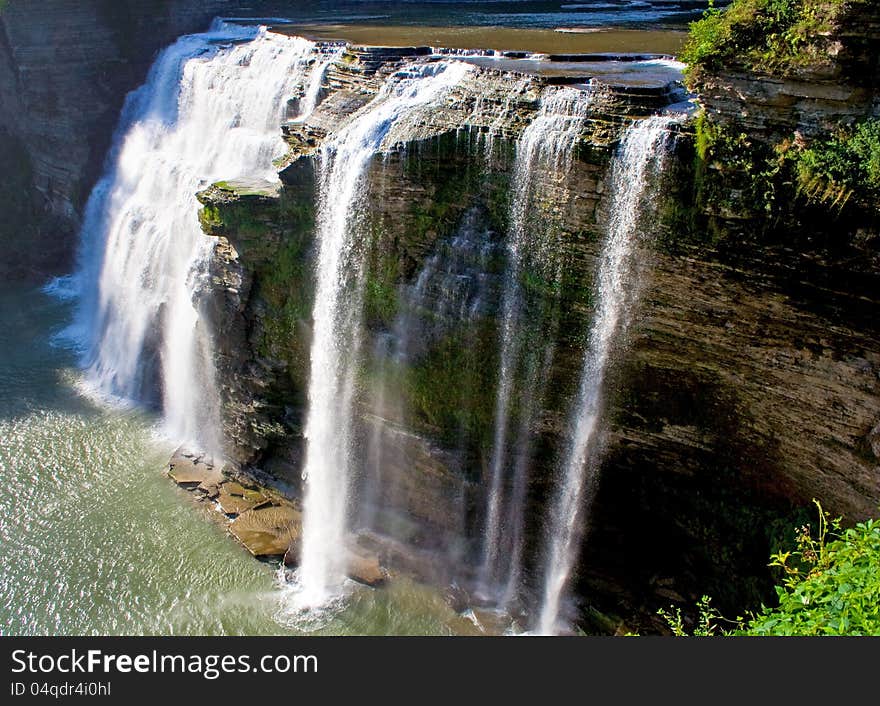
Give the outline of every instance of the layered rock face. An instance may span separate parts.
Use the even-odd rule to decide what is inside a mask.
[[[165,0],[159,3],[148,0],[57,0],[39,4],[22,0],[11,0],[0,13],[0,194],[4,218],[0,228],[0,239],[7,254],[0,266],[2,277],[41,277],[69,269],[77,231],[86,199],[100,172],[126,93],[142,83],[156,51],[186,33],[205,29],[214,16],[233,13],[241,3],[224,0]]]
[[[880,112],[877,94],[880,83],[878,68],[878,46],[880,42],[880,17],[875,3],[852,3],[838,18],[829,32],[807,38],[823,59],[781,71],[758,74],[733,65],[716,72],[702,72],[696,77],[695,84],[708,114],[713,120],[734,124],[748,133],[753,139],[776,141],[798,131],[808,138],[836,131],[841,126]]]
[[[876,513],[879,466],[872,444],[880,411],[877,404],[876,316],[880,234],[875,203],[846,208],[813,204],[793,190],[788,203],[755,203],[746,196],[758,181],[735,164],[698,164],[692,181],[698,185],[692,202],[706,231],[690,228],[688,237],[678,239],[679,253],[693,252],[718,264],[719,274],[737,272],[742,286],[764,293],[763,307],[737,319],[761,323],[759,327],[730,320],[730,340],[740,362],[761,370],[765,381],[740,373],[742,395],[752,397],[745,386],[755,379],[754,400],[747,405],[754,445],[765,448],[758,457],[782,459],[777,465],[794,494],[819,496],[855,519]],[[839,13],[830,32],[809,40],[821,48],[822,59],[772,75],[754,75],[731,69],[710,73],[700,70],[695,79],[708,124],[747,138],[738,142],[760,155],[753,164],[787,143],[826,138],[858,122],[880,115],[880,83],[877,68],[880,57],[880,12],[875,3],[852,3]],[[715,301],[741,301],[745,293],[720,295]],[[806,428],[815,430],[809,443],[802,437]],[[725,365],[725,375],[736,368]]]
[[[801,243],[739,219],[720,219],[702,203],[691,133],[682,131],[671,166],[652,186],[663,194],[641,251],[640,298],[629,340],[616,351],[605,426],[601,480],[581,563],[578,587],[584,624],[609,630],[600,613],[616,613],[649,626],[654,609],[673,600],[692,601],[707,591],[732,611],[767,599],[771,584],[765,557],[814,496],[851,520],[875,513],[880,496],[876,430],[880,417],[880,336],[874,319],[878,273],[869,226],[857,223],[845,239],[834,239],[834,221],[820,222]],[[545,78],[480,68],[470,74],[443,105],[390,134],[370,169],[362,229],[366,255],[364,372],[359,387],[364,492],[358,494],[363,524],[395,541],[381,544],[382,559],[440,581],[472,560],[483,517],[498,360],[499,287],[515,140],[535,115]],[[382,79],[419,54],[350,48],[326,76],[323,102],[306,123],[283,126],[291,148],[280,193],[244,181],[220,184],[202,193],[204,230],[218,238],[214,308],[230,455],[240,465],[269,471],[292,495],[298,492],[307,385],[311,306],[316,150],[326,135],[375,94]],[[615,84],[599,84],[569,173],[542,175],[543,212],[562,265],[554,361],[536,426],[527,515],[541,518],[554,478],[593,309],[592,288],[609,205],[606,182],[609,160],[627,122],[673,99],[667,87],[640,93]],[[398,345],[401,326],[415,331],[393,374],[383,368],[383,349]],[[533,564],[541,541],[539,527],[529,530],[527,563]],[[385,474],[381,499],[366,496],[377,467]],[[449,314],[449,301],[470,303],[468,316]]]
[[[710,593],[731,612],[772,597],[766,555],[814,496],[849,521],[876,513],[880,498],[880,339],[876,318],[879,264],[877,218],[859,210],[844,217],[805,207],[791,223],[770,222],[744,198],[738,180],[700,165],[686,126],[669,169],[653,185],[663,196],[641,248],[640,301],[629,340],[616,351],[605,421],[602,469],[577,583],[584,626],[614,630],[601,612],[650,623],[656,607]],[[473,71],[442,106],[391,132],[370,167],[362,227],[366,255],[364,364],[359,389],[359,443],[365,457],[357,495],[358,521],[380,534],[382,562],[442,582],[474,560],[484,513],[498,362],[499,291],[515,141],[537,113],[541,91],[550,82],[578,83],[578,78],[539,76],[482,67]],[[328,135],[376,94],[385,78],[410,61],[427,60],[427,50],[348,47],[326,76],[319,108],[307,122],[281,126],[290,146],[280,189],[243,180],[218,184],[201,194],[203,230],[217,238],[211,313],[215,332],[229,457],[245,471],[263,471],[287,495],[299,494],[313,291],[316,150]],[[231,2],[56,2],[37,26],[26,3],[10,2],[0,17],[0,155],[4,177],[4,277],[66,268],[84,200],[103,160],[125,91],[140,83],[155,49],[231,10]],[[598,83],[570,172],[542,174],[540,213],[562,266],[554,356],[546,395],[536,421],[527,515],[539,519],[549,498],[594,306],[592,289],[609,206],[606,180],[609,162],[626,124],[676,100],[674,86]],[[877,114],[877,12],[862,5],[828,44],[837,59],[808,75],[760,78],[733,71],[703,77],[702,100],[710,115],[771,143],[796,131],[811,137],[840,122]],[[530,566],[541,549],[540,527],[526,537]],[[540,303],[547,284],[532,276],[529,302]],[[723,209],[706,194],[725,194]],[[388,369],[389,349],[403,351]]]
[[[873,3],[855,3],[842,13],[831,33],[811,40],[823,44],[825,60],[774,75],[756,75],[734,66],[712,73],[700,69],[694,80],[705,115],[697,139],[720,129],[729,141],[725,159],[705,161],[686,144],[670,181],[676,191],[666,203],[663,230],[651,261],[651,280],[621,378],[623,385],[608,457],[594,526],[618,539],[614,510],[617,493],[653,499],[630,531],[644,541],[624,541],[625,551],[637,564],[664,555],[669,575],[644,571],[641,579],[669,596],[681,591],[681,578],[706,572],[711,595],[725,599],[732,570],[725,569],[733,554],[750,558],[756,575],[767,538],[779,533],[778,521],[758,508],[776,507],[776,518],[817,497],[833,514],[844,514],[849,522],[876,514],[880,503],[880,462],[876,442],[879,417],[877,304],[880,231],[875,204],[851,204],[846,208],[812,204],[790,184],[773,184],[779,146],[826,137],[853,123],[878,115],[878,8]],[[740,596],[756,601],[761,592],[759,580],[741,581]],[[715,506],[716,519],[697,527],[709,506]],[[687,537],[691,552],[680,552],[675,538]],[[651,478],[664,469],[669,472],[655,484]],[[665,505],[665,515],[650,508]],[[593,553],[586,561],[602,561]]]

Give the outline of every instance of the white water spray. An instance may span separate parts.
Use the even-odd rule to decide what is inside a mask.
[[[653,166],[657,166],[664,156],[669,127],[678,120],[678,116],[657,116],[640,121],[629,128],[622,141],[612,166],[610,219],[607,238],[600,257],[595,288],[596,304],[577,397],[574,404],[571,424],[574,430],[562,465],[561,482],[551,505],[543,597],[537,632],[541,634],[554,634],[558,629],[561,602],[579,547],[579,527],[586,518],[596,469],[596,460],[588,458],[596,440],[607,366],[614,342],[624,331],[637,283],[633,282],[636,248],[640,234],[640,220],[650,199],[648,189]]]
[[[529,217],[539,181],[564,178],[569,170],[573,151],[589,111],[591,94],[586,90],[550,88],[542,99],[538,114],[523,132],[517,144],[513,174],[507,243],[509,262],[505,272],[502,298],[500,371],[496,400],[493,444],[490,465],[490,484],[479,581],[481,591],[488,595],[502,590],[501,603],[509,602],[514,596],[521,566],[521,545],[528,444],[513,444],[519,447],[513,470],[512,489],[505,494],[504,483],[513,453],[509,439],[511,408],[516,377],[521,363],[523,344],[521,328],[524,304],[520,281],[529,258],[534,266],[547,271],[551,270],[553,244],[549,241],[546,224],[539,228]],[[536,380],[527,380],[521,397],[526,403],[520,411],[523,422],[519,426],[518,437],[529,433],[533,405],[540,396],[533,388],[540,383]]]
[[[460,61],[416,64],[392,76],[375,99],[355,114],[345,126],[323,143],[318,158],[320,188],[317,221],[318,257],[310,364],[309,409],[305,433],[307,443],[302,547],[296,607],[306,609],[320,607],[337,595],[344,578],[347,558],[347,503],[352,464],[351,454],[355,365],[359,349],[362,259],[356,232],[356,207],[365,194],[365,172],[372,156],[378,152],[390,130],[413,111],[440,100],[471,68]]]
[[[285,152],[279,124],[286,118],[288,98],[307,81],[313,42],[266,32],[265,28],[247,27],[216,21],[209,32],[182,37],[158,56],[144,85],[128,96],[104,175],[92,192],[86,209],[78,267],[72,281],[79,296],[78,316],[68,332],[81,347],[90,385],[102,396],[137,403],[160,403],[166,432],[172,438],[212,453],[222,453],[219,435],[219,398],[214,379],[212,335],[199,313],[199,298],[209,284],[208,266],[214,242],[200,231],[196,192],[219,178],[253,177],[268,180],[278,179],[271,162]]]

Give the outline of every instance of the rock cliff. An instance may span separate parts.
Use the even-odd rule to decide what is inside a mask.
[[[880,496],[876,430],[880,417],[880,335],[870,312],[877,306],[878,268],[865,222],[846,222],[851,231],[841,242],[832,237],[841,220],[813,221],[814,231],[796,244],[787,239],[788,229],[714,214],[705,202],[692,128],[683,128],[674,159],[656,186],[663,194],[652,239],[642,246],[643,293],[628,346],[617,351],[599,491],[580,575],[584,624],[598,625],[603,611],[647,622],[655,607],[710,592],[732,611],[767,599],[771,584],[765,565],[769,550],[815,496],[851,520],[875,513]],[[316,149],[329,131],[374,95],[382,78],[413,57],[352,47],[327,75],[324,100],[308,122],[283,127],[291,148],[279,193],[245,182],[220,184],[200,194],[204,230],[218,238],[215,280],[224,293],[215,304],[228,433],[236,463],[268,470],[295,490],[301,461],[308,350]],[[472,555],[484,500],[497,359],[497,291],[492,283],[503,265],[497,256],[483,261],[485,316],[430,328],[416,361],[403,374],[394,405],[378,395],[373,359],[361,383],[362,436],[383,435],[383,472],[393,477],[394,493],[381,501],[386,516],[376,521],[396,542],[382,545],[383,563],[400,564],[435,580],[446,578],[438,550],[455,566]],[[373,346],[391,331],[418,274],[464,232],[496,245],[505,233],[506,204],[515,139],[533,116],[545,78],[481,68],[461,84],[445,106],[409,123],[408,133],[392,133],[370,170],[365,232],[370,234],[365,315]],[[564,269],[560,323],[550,389],[534,433],[536,451],[529,495],[530,515],[540,517],[566,420],[565,410],[578,374],[592,306],[590,291],[608,207],[605,179],[611,154],[627,123],[675,99],[668,85],[636,94],[622,85],[599,84],[572,169],[562,184],[547,174],[545,209],[556,228]],[[445,269],[470,284],[467,265],[446,263]],[[769,109],[753,125],[779,122]],[[757,101],[744,99],[752,115],[762,111]],[[539,532],[527,540],[536,552]]]
[[[654,185],[661,196],[641,251],[641,298],[629,340],[616,351],[605,426],[601,478],[578,579],[582,624],[594,630],[614,630],[605,613],[650,627],[656,607],[710,593],[731,612],[773,597],[766,556],[814,497],[850,521],[875,513],[880,502],[880,332],[876,319],[880,278],[877,214],[857,203],[841,213],[793,197],[786,212],[769,212],[750,193],[747,173],[701,157],[699,124],[691,122],[678,135],[673,159]],[[473,559],[484,506],[497,368],[498,291],[515,141],[537,112],[540,92],[551,82],[583,87],[584,75],[523,73],[498,62],[476,68],[443,105],[389,135],[370,167],[364,212],[366,356],[359,381],[359,439],[365,452],[359,519],[374,530],[383,565],[399,566],[440,582]],[[375,95],[383,80],[407,61],[429,61],[426,50],[348,46],[326,76],[320,106],[307,122],[280,126],[289,145],[280,188],[235,175],[200,193],[202,228],[217,239],[210,312],[216,336],[228,458],[244,471],[258,469],[288,495],[299,493],[311,323],[317,149],[328,134]],[[142,79],[154,49],[226,10],[229,3],[145,2],[57,2],[58,11],[34,26],[26,3],[12,1],[0,17],[0,134],[5,214],[3,275],[51,271],[66,265],[85,196],[99,169],[125,92]],[[676,86],[663,80],[599,80],[569,173],[543,175],[539,217],[546,218],[563,272],[548,391],[535,426],[528,516],[542,517],[593,310],[592,285],[609,206],[606,178],[610,159],[626,125],[678,99]],[[735,66],[699,77],[707,118],[747,136],[743,144],[773,145],[798,133],[809,139],[842,124],[877,114],[877,11],[861,3],[827,39],[829,63],[796,73],[756,75]],[[383,370],[381,352],[404,318],[418,332],[405,365]],[[366,497],[367,477],[382,468],[382,500]],[[529,301],[540,305],[548,283],[528,277]],[[444,308],[458,297],[472,304],[467,319]],[[532,564],[542,537],[534,527],[527,539]],[[415,293],[418,275],[428,272],[436,286]]]

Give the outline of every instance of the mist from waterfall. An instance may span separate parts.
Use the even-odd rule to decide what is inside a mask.
[[[472,69],[461,62],[438,62],[412,65],[395,73],[387,80],[379,94],[323,143],[317,156],[319,189],[316,230],[318,250],[306,428],[306,459],[303,474],[305,485],[302,545],[295,597],[296,608],[308,609],[323,606],[339,593],[345,575],[348,552],[348,499],[353,468],[352,447],[355,375],[362,334],[361,320],[364,249],[357,236],[357,208],[366,194],[366,171],[373,155],[379,152],[388,133],[412,112],[438,101]]]
[[[508,263],[505,271],[499,332],[500,360],[484,534],[478,582],[482,595],[505,608],[517,595],[521,573],[528,468],[531,454],[531,426],[543,396],[546,374],[553,357],[552,336],[541,335],[556,329],[552,317],[552,303],[543,302],[527,315],[523,278],[530,272],[535,273],[558,294],[560,269],[553,236],[553,219],[544,215],[534,218],[535,209],[548,184],[564,180],[569,170],[574,150],[590,108],[592,92],[577,89],[549,87],[545,89],[537,115],[518,139],[512,177],[507,242]]]
[[[288,116],[288,100],[308,82],[313,65],[313,42],[270,33],[263,28],[240,26],[216,20],[208,32],[183,36],[157,56],[144,85],[128,96],[103,175],[86,204],[77,272],[70,278],[79,301],[76,319],[66,333],[80,346],[89,387],[102,397],[127,403],[151,404],[161,409],[167,436],[207,452],[221,455],[219,396],[214,378],[212,331],[200,308],[200,300],[210,287],[209,263],[214,241],[199,228],[197,192],[218,179],[243,177],[277,181],[273,160],[285,153],[278,125]]]
[[[612,164],[610,181],[611,199],[606,239],[601,253],[594,287],[596,305],[592,320],[577,396],[574,402],[569,427],[572,431],[562,463],[555,496],[551,500],[548,526],[543,593],[537,633],[554,635],[560,628],[560,610],[567,584],[579,550],[580,529],[587,520],[598,463],[593,452],[597,441],[598,423],[602,411],[606,374],[613,346],[625,332],[629,311],[638,290],[636,259],[642,221],[652,202],[651,179],[661,165],[666,152],[669,129],[681,117],[671,115],[651,117],[634,123],[625,133]]]
[[[477,205],[466,209],[452,235],[439,238],[412,279],[398,285],[398,308],[388,329],[377,333],[373,344],[367,417],[369,425],[364,456],[364,475],[358,487],[361,535],[378,538],[380,543],[406,548],[413,555],[430,556],[428,575],[439,583],[454,579],[467,558],[468,511],[464,487],[448,488],[441,502],[433,503],[428,512],[409,496],[414,467],[425,461],[418,450],[437,458],[460,479],[479,441],[464,419],[451,419],[442,443],[415,429],[412,421],[420,415],[418,400],[407,394],[412,372],[430,366],[437,347],[456,339],[464,355],[454,364],[457,388],[451,395],[473,396],[485,382],[468,367],[479,365],[482,336],[492,329],[500,292],[500,272],[495,272],[504,250],[497,233],[486,222],[486,211]],[[413,532],[413,518],[427,518],[423,531]]]

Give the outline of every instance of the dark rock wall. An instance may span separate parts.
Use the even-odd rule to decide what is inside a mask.
[[[762,221],[752,208],[719,212],[707,203],[690,136],[684,133],[664,181],[659,226],[642,249],[642,295],[628,343],[618,349],[610,382],[601,478],[577,582],[585,624],[596,609],[649,624],[656,607],[712,593],[731,611],[771,598],[767,556],[813,497],[850,520],[876,513],[880,498],[880,336],[876,319],[878,278],[876,219],[859,211],[845,216],[803,208],[796,227]],[[183,32],[203,29],[212,15],[229,12],[235,3],[57,1],[34,22],[34,3],[12,0],[0,17],[0,202],[6,214],[0,232],[7,254],[0,269],[3,276],[42,275],[68,267],[80,212],[104,157],[124,94],[143,79],[154,52]],[[281,194],[242,194],[215,187],[201,194],[204,231],[219,238],[214,273],[217,296],[205,305],[215,325],[230,458],[243,467],[260,467],[296,494],[301,461],[311,315],[315,161],[309,154],[339,118],[368,101],[397,60],[355,49],[327,78],[328,97],[308,125],[287,128],[291,151]],[[476,209],[482,226],[499,234],[505,231],[507,185],[514,141],[537,106],[539,84],[526,77],[487,72],[476,73],[444,110],[426,115],[413,133],[395,135],[390,158],[375,160],[369,176],[366,323],[373,339],[392,331],[404,289],[461,224],[469,209]],[[474,341],[426,352],[415,387],[406,387],[397,416],[377,407],[369,378],[362,385],[363,438],[381,417],[395,491],[382,498],[411,561],[419,549],[444,550],[451,563],[469,556],[483,501],[496,353],[491,315]],[[592,309],[591,289],[607,200],[604,175],[625,121],[655,110],[663,96],[622,94],[609,87],[594,107],[572,173],[549,202],[565,272],[550,389],[537,426],[529,516],[542,516]],[[793,77],[746,77],[733,72],[703,79],[708,112],[771,141],[796,129],[812,135],[836,122],[876,114],[876,22],[872,15],[851,27],[839,55],[861,72]],[[472,373],[477,383],[451,388],[441,363],[452,350],[466,349],[454,370]],[[738,187],[718,173],[711,188],[732,194]],[[442,574],[428,554],[417,570]],[[483,135],[494,133],[493,158],[487,161]],[[542,537],[534,526],[528,539],[533,557]]]
[[[143,81],[156,51],[186,33],[206,29],[213,16],[234,13],[242,3],[231,0],[9,0],[0,14],[0,192],[4,216],[0,224],[0,240],[6,253],[0,264],[2,277],[40,278],[69,269],[75,245],[76,233],[88,194],[100,172],[125,95]],[[252,9],[261,3],[246,3]]]

